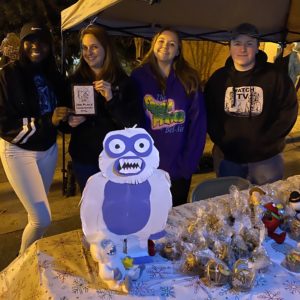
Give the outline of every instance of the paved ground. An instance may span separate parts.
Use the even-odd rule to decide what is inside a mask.
[[[0,162],[0,254],[0,270],[6,267],[17,255],[20,244],[21,236],[24,227],[27,222],[27,216],[25,211],[8,183]],[[46,236],[57,234],[81,227],[78,204],[80,200],[79,193],[72,197],[66,197],[62,195],[62,154],[60,157],[54,179],[49,196],[49,200],[52,212],[53,221],[51,226],[47,232]],[[300,116],[297,123],[288,138],[288,142],[284,152],[286,171],[285,177],[299,174],[300,166]],[[215,177],[214,173],[209,170],[200,174],[193,175],[191,190],[195,187],[196,184],[206,179]],[[212,144],[208,138],[205,150],[205,157],[207,158],[208,166],[210,165],[210,153]],[[61,138],[59,138],[60,153],[61,151]]]

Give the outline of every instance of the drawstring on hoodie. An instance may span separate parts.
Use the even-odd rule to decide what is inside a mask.
[[[250,86],[250,101],[249,114],[249,118],[252,118],[253,101],[253,89],[251,84]]]
[[[233,105],[235,108],[236,104],[236,88],[237,87],[233,86]]]

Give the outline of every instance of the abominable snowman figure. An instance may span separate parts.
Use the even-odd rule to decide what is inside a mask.
[[[126,271],[121,259],[120,255],[117,255],[116,248],[112,241],[104,239],[97,244],[91,244],[91,254],[94,260],[98,262],[99,269],[99,273],[101,277],[106,283],[109,289],[116,290],[121,292],[128,293],[129,284],[128,280],[130,279],[126,275]]]
[[[168,173],[159,169],[159,154],[149,134],[143,128],[128,128],[128,129],[113,131],[107,134],[103,143],[103,150],[99,157],[100,172],[90,177],[83,192],[80,213],[84,235],[91,246],[91,251],[94,258],[99,261],[100,277],[104,279],[101,269],[101,258],[98,254],[102,252],[101,243],[105,240],[111,240],[115,247],[116,255],[122,259],[126,255],[134,258],[148,256],[148,239],[156,239],[162,237],[167,220],[169,211],[172,206],[172,199],[170,189],[170,181]]]

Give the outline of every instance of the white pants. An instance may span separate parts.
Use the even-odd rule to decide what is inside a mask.
[[[4,170],[9,181],[16,194],[26,210],[28,214],[28,223],[25,228],[22,237],[20,252],[21,255],[29,245],[41,237],[51,222],[51,213],[47,196],[50,186],[52,182],[55,170],[57,158],[57,145],[55,144],[46,151],[37,151],[25,150],[17,146],[0,139],[0,154]]]

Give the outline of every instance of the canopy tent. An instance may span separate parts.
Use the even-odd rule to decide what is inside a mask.
[[[257,26],[263,40],[282,43],[288,43],[300,41],[300,0],[79,0],[74,4],[61,12],[61,28],[63,32],[72,29],[78,29],[89,24],[92,20],[97,23],[107,28],[112,33],[146,37],[152,36],[160,27],[169,26],[181,32],[182,36],[186,38],[219,41],[224,41],[228,40],[230,30],[237,25],[244,22],[252,23]]]

